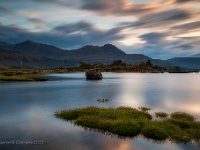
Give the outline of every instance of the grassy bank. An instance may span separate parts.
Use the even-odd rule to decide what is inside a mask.
[[[137,109],[128,107],[110,108],[104,108],[92,106],[91,107],[81,108],[74,109],[61,111],[54,114],[57,118],[60,118],[71,122],[76,125],[89,129],[97,130],[98,131],[105,132],[124,137],[134,137],[138,135],[142,135],[146,138],[158,141],[164,141],[168,139],[175,142],[180,143],[192,143],[199,142],[200,138],[200,122],[196,121],[194,117],[188,114],[179,112],[175,112],[168,116],[168,114],[163,112],[157,113],[156,112],[156,116],[162,118],[162,120],[152,120],[153,116],[148,113],[148,109]]]
[[[36,74],[36,70],[30,69],[23,69],[25,70],[17,69],[1,69],[0,72],[0,81],[47,81],[48,79],[44,77],[38,76],[33,75],[35,76],[32,75],[35,74]]]
[[[21,75],[19,76],[8,76],[0,75],[0,81],[46,81],[49,79],[42,77],[30,77]]]

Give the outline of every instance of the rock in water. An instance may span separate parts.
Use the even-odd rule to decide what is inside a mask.
[[[94,69],[88,69],[90,70],[86,71],[86,79],[89,80],[101,80],[103,78],[100,70]]]

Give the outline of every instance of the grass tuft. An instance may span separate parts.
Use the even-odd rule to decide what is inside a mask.
[[[189,121],[193,121],[191,122],[195,121],[195,119],[192,115],[182,112],[174,112],[176,113],[172,113],[171,116],[172,119],[182,120]]]
[[[161,118],[167,118],[168,116],[168,114],[164,112],[157,112],[155,113],[156,117]]]
[[[145,107],[139,107],[139,110],[143,112],[149,112],[147,111],[151,110],[151,108]]]
[[[147,138],[148,138],[161,141],[164,140],[166,140],[168,137],[167,130],[166,132],[165,128],[159,125],[159,122],[153,121],[155,122],[150,122],[144,126],[144,128],[142,130],[142,134]]]

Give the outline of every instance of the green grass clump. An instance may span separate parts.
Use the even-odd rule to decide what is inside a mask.
[[[143,135],[148,138],[156,140],[161,140],[159,141],[165,140],[169,137],[168,136],[167,132],[163,126],[159,125],[159,122],[153,121],[155,122],[150,122],[144,126],[144,127],[141,132],[142,132]]]
[[[168,114],[164,112],[157,112],[155,113],[156,117],[161,118],[167,118],[168,116]]]
[[[193,121],[191,122],[195,121],[195,119],[192,115],[182,112],[177,112],[173,113],[170,115],[172,119],[182,120],[189,121]]]
[[[187,143],[191,142],[192,139],[190,135],[189,135],[183,130],[177,126],[167,121],[162,121],[162,124],[160,124],[166,131],[168,134],[169,135],[169,139],[175,142],[180,143]]]
[[[191,141],[200,141],[200,122],[196,121],[194,117],[188,114],[184,113],[173,113],[167,118],[168,114],[163,112],[156,113],[156,116],[160,117],[165,119],[159,121],[153,120],[151,115],[147,111],[150,109],[142,109],[145,107],[140,107],[140,109],[137,109],[129,107],[106,108],[91,106],[89,107],[73,109],[57,112],[55,114],[56,117],[69,121],[79,126],[83,127],[87,129],[93,129],[98,131],[105,132],[120,136],[127,137],[134,137],[140,134],[149,139],[152,139],[158,141],[164,141],[169,138],[172,141],[179,143],[191,143]]]
[[[149,112],[147,111],[151,110],[151,108],[145,107],[139,107],[139,110],[145,112]]]
[[[127,121],[120,120],[118,121],[113,121],[112,124],[111,129],[111,133],[112,133],[116,134],[120,136],[124,136],[133,137],[138,135],[139,133],[140,135],[141,128],[137,121],[131,121],[133,120]]]

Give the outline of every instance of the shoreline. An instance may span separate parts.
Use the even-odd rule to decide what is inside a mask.
[[[2,69],[1,67],[0,72],[0,81],[19,81],[17,82],[24,81],[47,81],[48,79],[48,78],[40,76],[45,74],[62,73],[70,73],[81,72],[85,72],[89,69],[87,68],[77,67],[73,67],[71,68],[58,68],[40,69]],[[104,72],[123,73],[151,73],[155,74],[160,73],[178,73],[176,74],[185,73],[199,73],[199,71],[179,71],[173,70],[169,71],[165,70],[160,71],[156,70],[151,70],[129,71],[122,68],[115,68],[113,71],[113,68],[96,68],[102,71],[100,72]]]

